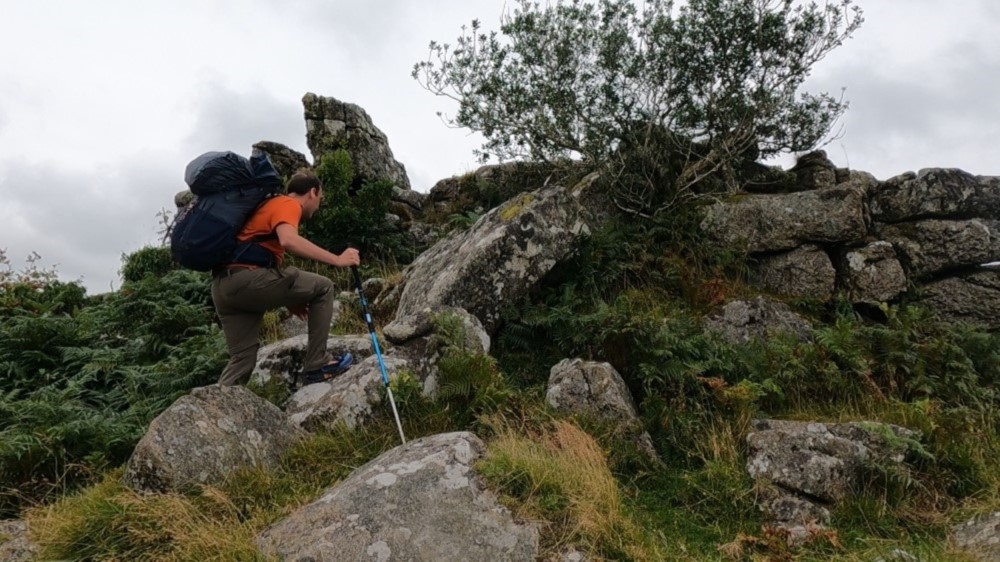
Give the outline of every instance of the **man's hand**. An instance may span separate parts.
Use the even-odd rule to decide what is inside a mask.
[[[307,303],[302,305],[289,305],[287,308],[290,313],[295,316],[303,320],[306,320],[308,315],[308,307]]]
[[[354,248],[348,248],[339,254],[334,254],[339,262],[333,265],[341,267],[348,267],[360,265],[360,256],[358,250]]]

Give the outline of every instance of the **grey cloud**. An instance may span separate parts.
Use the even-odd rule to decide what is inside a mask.
[[[806,90],[836,92],[844,86],[851,106],[842,121],[846,134],[826,149],[835,161],[859,169],[869,171],[882,178],[925,167],[961,167],[971,172],[988,175],[1000,173],[996,162],[983,146],[1000,136],[1000,99],[994,93],[1000,89],[1000,57],[989,49],[967,43],[958,43],[934,55],[918,67],[905,73],[895,69],[877,66],[869,57],[859,57],[827,70],[821,78],[810,82]]]
[[[380,2],[377,9],[365,2],[330,2],[323,0],[311,0],[292,4],[281,5],[279,9],[286,17],[290,11],[298,18],[299,24],[317,31],[339,48],[355,53],[384,54],[394,42],[393,39],[404,35],[407,30],[404,23],[406,19],[405,14],[412,9],[415,3],[403,0],[391,0]]]
[[[372,3],[358,2],[329,2],[325,0],[309,0],[292,4],[281,5],[281,14],[286,17],[291,9],[302,24],[316,30],[340,49],[354,54],[354,60],[347,61],[363,68],[374,60],[386,58],[388,54],[394,59],[407,58],[407,68],[426,55],[426,47],[431,40],[452,43],[459,34],[461,25],[470,23],[472,19],[479,19],[487,29],[498,29],[501,14],[505,5],[502,0],[435,0],[431,2],[414,2],[410,0],[385,0],[378,2],[376,9]],[[443,30],[444,35],[437,35],[435,28]]]
[[[262,140],[281,142],[299,150],[305,150],[305,130],[301,107],[295,100],[281,101],[261,90],[238,92],[220,84],[208,84],[195,108],[194,127],[174,151],[136,153],[122,160],[103,165],[100,169],[76,174],[63,170],[54,163],[32,164],[9,160],[0,162],[6,173],[0,183],[8,212],[16,212],[23,228],[5,228],[1,245],[16,265],[32,252],[40,253],[45,266],[56,266],[61,277],[68,280],[82,279],[89,292],[106,291],[119,284],[118,272],[121,266],[121,255],[130,253],[145,245],[158,243],[160,225],[156,215],[162,211],[173,212],[173,195],[187,187],[183,183],[183,170],[189,160],[207,150],[231,150],[247,155],[253,143]],[[45,193],[59,194],[55,197],[44,197]]]
[[[156,213],[162,208],[157,193],[174,193],[177,175],[151,156],[147,158],[137,157],[115,168],[75,174],[59,170],[50,165],[5,163],[8,171],[2,188],[12,208],[16,209],[23,224],[30,226],[6,234],[3,244],[15,265],[32,252],[40,254],[46,267],[56,266],[61,277],[68,280],[82,280],[90,292],[106,291],[117,285],[121,254],[130,252],[156,240]],[[42,197],[44,193],[59,193],[59,197]]]
[[[262,89],[240,92],[220,83],[212,83],[206,86],[198,104],[195,125],[184,142],[183,149],[191,158],[203,152],[213,150],[228,150],[247,155],[254,143],[263,140],[279,142],[300,151],[305,151],[305,128],[303,110],[298,100],[278,99]]]
[[[33,251],[40,254],[46,266],[56,266],[62,278],[69,280],[82,279],[89,291],[106,291],[117,285],[122,253],[128,254],[145,245],[158,243],[158,212],[173,212],[173,194],[184,189],[183,168],[190,159],[207,150],[231,150],[247,155],[252,144],[263,139],[281,142],[303,151],[305,131],[301,107],[293,100],[281,101],[260,90],[238,92],[219,84],[209,84],[197,104],[193,129],[174,151],[136,153],[92,171],[73,173],[61,168],[55,163],[28,163],[10,160],[0,161],[0,170],[6,170],[0,188],[6,200],[4,214],[17,214],[19,228],[5,227],[1,245],[16,265]]]

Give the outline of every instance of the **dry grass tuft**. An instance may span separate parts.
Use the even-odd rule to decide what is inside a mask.
[[[167,562],[224,560],[264,561],[255,544],[256,528],[241,521],[241,512],[220,489],[205,488],[200,496],[190,497],[174,494],[140,494],[120,484],[120,473],[116,471],[99,484],[76,495],[68,496],[50,505],[29,510],[28,518],[32,539],[40,545],[39,559],[97,559],[110,561],[159,560]]]
[[[623,557],[634,560],[661,560],[656,549],[646,544],[640,528],[629,516],[618,484],[609,468],[606,456],[594,438],[572,423],[565,421],[556,421],[548,432],[528,436],[512,430],[502,430],[490,444],[486,459],[480,467],[487,479],[500,487],[502,491],[517,498],[514,508],[520,518],[542,521],[546,531],[546,549],[555,552],[566,546],[581,546],[594,553],[614,558]]]

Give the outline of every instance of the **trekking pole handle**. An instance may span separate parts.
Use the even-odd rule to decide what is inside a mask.
[[[353,244],[348,243],[344,244],[340,244],[331,248],[330,252],[338,256],[348,249],[359,249]],[[352,275],[356,286],[362,299],[364,298],[361,289],[362,284],[358,269],[358,266],[351,266]]]

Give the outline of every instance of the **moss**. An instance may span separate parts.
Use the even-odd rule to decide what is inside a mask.
[[[522,194],[522,195],[506,203],[499,211],[501,219],[508,222],[520,214],[524,207],[532,202],[535,198],[530,194]]]
[[[934,455],[925,449],[923,445],[916,439],[911,438],[898,434],[885,424],[868,422],[862,421],[858,425],[871,434],[878,435],[886,446],[892,451],[906,455],[910,455],[921,458],[928,461],[934,461]]]
[[[283,407],[291,396],[291,392],[286,382],[280,377],[275,376],[270,378],[267,382],[261,383],[255,380],[250,382],[246,387],[260,397],[279,407]]]

